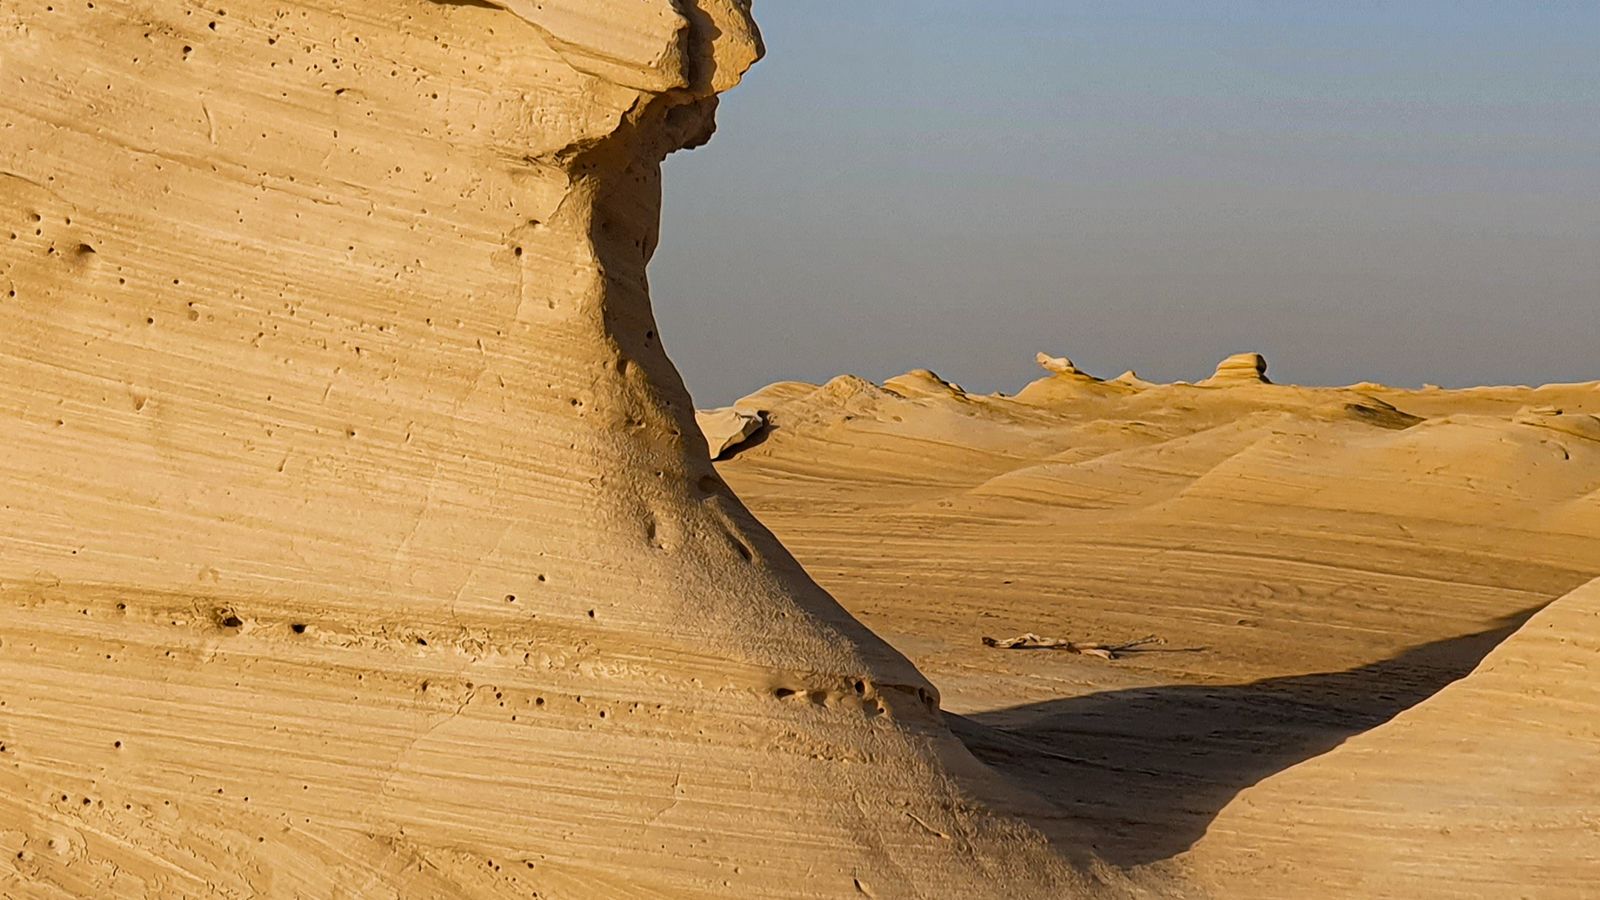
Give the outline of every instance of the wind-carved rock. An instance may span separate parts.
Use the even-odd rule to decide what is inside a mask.
[[[1267,361],[1260,353],[1247,352],[1232,355],[1220,362],[1214,374],[1210,378],[1200,381],[1200,385],[1217,385],[1270,384],[1267,374]]]
[[[1079,369],[1068,357],[1052,357],[1040,351],[1035,358],[1038,365],[1045,370],[1055,375],[1077,381],[1096,382],[1101,380]]]
[[[739,447],[760,431],[766,424],[764,415],[758,411],[746,411],[731,407],[709,410],[697,410],[695,414],[697,426],[707,442],[710,455],[713,460],[722,458],[730,451]]]
[[[713,474],[684,386],[662,350],[649,307],[645,266],[656,246],[662,157],[710,136],[716,100],[761,53],[747,5],[737,0],[343,0],[307,5],[241,0],[210,8],[164,0],[102,0],[0,8],[0,393],[0,685],[0,844],[10,865],[0,885],[80,896],[529,896],[683,895],[1064,896],[1089,882],[1035,830],[982,806],[1025,809],[944,730],[932,686],[814,584]]]

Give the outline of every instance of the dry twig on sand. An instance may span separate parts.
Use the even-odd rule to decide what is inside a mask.
[[[1017,637],[1001,640],[986,636],[982,638],[984,645],[1000,649],[1047,650],[1056,650],[1114,660],[1129,653],[1137,652],[1150,646],[1165,643],[1154,634],[1120,644],[1109,644],[1097,642],[1078,642],[1041,637],[1030,632]]]

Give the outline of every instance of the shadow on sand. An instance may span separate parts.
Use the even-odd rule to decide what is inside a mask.
[[[1380,725],[1470,672],[1491,650],[1538,611],[1536,607],[1509,617],[1494,629],[1415,647],[1393,658],[1345,671],[1276,678],[1234,686],[1176,686],[1113,691],[949,719],[951,727],[977,756],[1021,787],[1052,801],[1070,819],[1095,829],[1097,854],[1112,864],[1128,867],[1165,860],[1186,850],[1203,835],[1212,820],[1240,791],[1277,772],[1334,748],[1348,737]]]

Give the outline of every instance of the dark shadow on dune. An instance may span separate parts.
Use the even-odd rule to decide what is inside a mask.
[[[1068,819],[1096,830],[1096,852],[1113,865],[1134,866],[1171,858],[1194,845],[1220,810],[1242,790],[1283,769],[1332,749],[1347,738],[1380,725],[1470,672],[1491,650],[1537,612],[1536,608],[1509,617],[1495,629],[1415,647],[1393,658],[1346,671],[1277,678],[1235,686],[1176,686],[1106,692],[963,717],[949,716],[951,727],[976,755],[1018,785],[1054,802]]]

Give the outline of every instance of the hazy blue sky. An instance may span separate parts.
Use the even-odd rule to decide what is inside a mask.
[[[1064,354],[1095,374],[1198,379],[1228,352],[1261,350],[1279,381],[1455,384],[1600,379],[1600,2],[1068,2],[1061,0],[757,0],[769,55],[722,104],[719,133],[709,146],[668,160],[662,246],[651,271],[657,311],[666,345],[702,406],[727,402],[776,379],[821,380],[845,371],[875,379],[927,366],[973,390],[1014,390],[1035,376],[1034,351]]]

